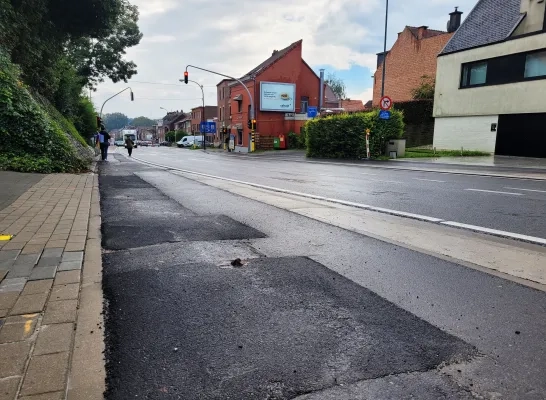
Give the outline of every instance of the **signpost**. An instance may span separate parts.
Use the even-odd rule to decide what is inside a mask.
[[[307,112],[307,116],[310,118],[315,118],[317,116],[318,112],[318,108],[314,106],[309,106]]]
[[[370,159],[370,146],[369,137],[371,132],[370,129],[366,129],[366,143],[367,159]]]
[[[379,114],[379,118],[383,120],[389,120],[391,116],[391,111],[381,110]]]
[[[392,108],[393,104],[392,100],[389,96],[385,96],[381,98],[380,102],[380,106],[381,110],[388,111]]]
[[[201,122],[200,125],[200,132],[209,135],[215,135],[216,133],[216,122],[206,121],[208,122]]]

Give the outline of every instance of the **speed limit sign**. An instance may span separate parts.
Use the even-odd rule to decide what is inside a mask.
[[[385,111],[387,111],[391,109],[393,104],[392,105],[392,100],[390,97],[386,96],[385,96],[381,98],[380,103],[380,108]]]

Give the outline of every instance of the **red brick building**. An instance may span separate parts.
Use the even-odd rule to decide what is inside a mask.
[[[229,84],[235,80],[229,79],[225,79],[217,84],[217,108],[218,124],[217,122],[218,130],[218,135],[216,139],[218,142],[223,143],[225,139],[221,133],[223,127],[227,127],[231,124],[230,118],[231,112],[230,107],[231,103],[230,88]]]
[[[387,52],[386,60],[385,94],[391,97],[394,103],[412,100],[412,90],[420,86],[423,76],[427,76],[434,80],[436,76],[437,57],[454,33],[451,33],[429,29],[425,26],[417,27],[406,26],[404,30],[399,34],[397,39],[391,50]],[[378,53],[377,70],[374,75],[373,105],[378,107],[381,94],[384,53]]]
[[[255,106],[256,132],[261,136],[276,136],[293,132],[299,133],[307,118],[307,107],[312,106],[319,107],[319,96],[320,78],[302,58],[302,40],[300,40],[279,51],[275,50],[269,58],[243,76],[240,80],[246,85],[254,100]],[[250,118],[250,99],[244,87],[236,81],[228,83],[229,89],[229,105],[218,105],[224,108],[226,117],[230,105],[230,122],[227,126],[230,134],[235,136],[236,151],[246,152],[249,148],[250,140],[250,130],[247,125]],[[294,110],[289,112],[279,111],[261,111],[260,86],[262,82],[269,82],[289,84],[295,84],[295,95],[291,102]],[[220,92],[224,86],[222,81],[218,85],[218,99],[222,98]]]
[[[203,120],[203,106],[192,108],[191,113],[191,133],[196,135],[200,135],[200,125]],[[213,119],[217,117],[217,106],[205,106],[205,113],[204,120]]]

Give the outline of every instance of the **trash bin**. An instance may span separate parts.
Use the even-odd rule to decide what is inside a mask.
[[[287,141],[285,135],[281,134],[280,136],[279,134],[280,148],[281,149],[286,149],[287,147]]]
[[[280,149],[280,138],[278,137],[274,137],[273,140],[273,148],[276,149]]]

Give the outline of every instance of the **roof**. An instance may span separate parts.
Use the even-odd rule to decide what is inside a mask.
[[[346,112],[350,112],[361,111],[365,109],[365,107],[362,100],[341,100],[341,104],[340,105]]]
[[[367,109],[372,109],[373,107],[373,102],[374,101],[370,100],[366,103],[365,102],[364,108]]]
[[[224,79],[223,79],[215,86],[219,86],[223,83],[226,82],[230,82],[234,81],[234,79],[226,78]]]
[[[445,34],[449,33],[445,31],[444,31],[428,29],[429,28],[424,26],[422,27],[418,27],[406,26],[410,31],[416,38],[421,39],[425,39]],[[419,35],[419,29],[422,28],[427,28],[423,30],[423,36],[420,38]]]
[[[271,56],[266,60],[240,78],[240,80],[244,82],[244,81],[248,80],[262,72],[277,61],[279,60],[287,54],[292,50],[302,43],[301,38],[300,40],[291,44],[285,48],[279,51],[275,50]]]
[[[520,22],[524,16],[520,12],[520,0],[480,0],[455,33],[440,54],[443,55],[495,43],[507,39]]]

